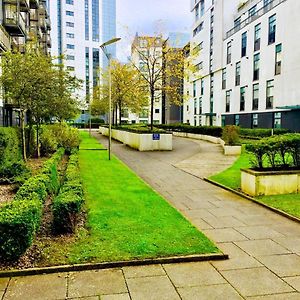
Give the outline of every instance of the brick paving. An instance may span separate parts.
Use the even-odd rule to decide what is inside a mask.
[[[143,299],[246,299],[256,300],[300,299],[300,224],[287,219],[229,192],[209,184],[201,179],[211,169],[208,162],[217,164],[220,160],[225,168],[226,162],[220,151],[215,149],[216,145],[174,137],[174,150],[170,152],[138,152],[118,143],[113,142],[113,152],[191,221],[197,227],[213,240],[231,258],[226,261],[203,262],[118,268],[106,270],[75,272],[0,279],[0,299],[49,299],[53,300],[64,299],[114,300]],[[96,134],[104,145],[107,140]],[[195,163],[197,157],[206,163]]]

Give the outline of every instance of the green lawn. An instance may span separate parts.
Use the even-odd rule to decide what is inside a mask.
[[[90,138],[87,132],[82,132],[82,142],[79,154],[80,168],[85,191],[87,213],[87,228],[78,232],[77,236],[65,241],[60,239],[45,246],[45,254],[47,258],[47,264],[96,262],[137,259],[196,254],[215,253],[220,252],[210,240],[193,226],[176,210],[171,206],[116,157],[112,156],[112,161],[108,161],[106,151],[85,151],[86,147],[95,148],[99,145],[95,138]]]
[[[241,168],[249,168],[250,166],[249,160],[250,156],[251,155],[244,151],[242,151],[242,153],[239,157],[234,163],[233,165],[224,171],[218,174],[211,176],[210,179],[215,181],[225,186],[229,187],[233,189],[240,189],[241,174],[240,171]]]

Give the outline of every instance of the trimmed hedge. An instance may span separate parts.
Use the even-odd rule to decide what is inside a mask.
[[[19,135],[18,129],[11,127],[0,127],[0,164],[1,166],[7,163],[8,162],[15,162],[21,160],[21,149]]]
[[[81,210],[82,206],[84,202],[82,185],[80,180],[80,176],[78,164],[78,155],[77,151],[73,151],[71,157],[70,155],[68,166],[66,170],[65,178],[65,182],[62,187],[58,196],[54,199],[53,204],[53,222],[54,228],[57,233],[71,233],[75,231],[77,220],[78,215]]]
[[[47,197],[48,193],[53,192],[53,182],[57,183],[59,179],[58,180],[57,166],[61,158],[64,153],[64,149],[60,149],[57,153],[44,164],[42,173],[28,179],[20,188],[15,196],[13,201],[7,204],[0,206],[0,259],[7,261],[18,259],[26,250],[30,246],[39,227],[41,221],[42,215],[43,204]]]
[[[285,134],[262,139],[258,142],[253,144],[246,144],[246,150],[253,154],[254,158],[252,162],[254,168],[259,169],[267,168],[280,169],[294,168],[299,169],[300,167],[300,134]]]
[[[268,137],[272,136],[272,129],[254,128],[255,129],[245,128],[240,128],[239,134],[243,137],[247,137],[260,139],[261,138]],[[285,129],[273,129],[273,134],[276,135],[280,135],[285,134],[290,132],[289,130]]]
[[[127,124],[129,125],[120,125],[111,127],[113,128],[113,129],[126,131],[134,133],[142,133],[140,134],[146,133],[150,133],[148,134],[155,133],[166,133],[166,131],[162,129],[156,128],[154,127],[152,131],[149,125],[131,124]]]
[[[155,125],[155,127],[176,132],[182,132],[198,134],[207,135],[217,137],[222,137],[222,131],[223,133],[222,127],[214,126],[194,126],[183,124],[162,124],[160,125]]]

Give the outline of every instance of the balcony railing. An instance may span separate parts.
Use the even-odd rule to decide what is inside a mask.
[[[26,31],[26,25],[25,20],[21,13],[17,11],[6,9],[5,8],[4,20],[4,24],[7,29],[7,31],[11,33],[12,35],[23,36],[25,35]]]
[[[30,0],[3,0],[4,4],[10,4],[15,5],[20,7],[20,11],[25,12],[27,12],[29,10],[30,6]]]
[[[11,45],[10,38],[10,37],[2,26],[0,24],[0,49],[5,50],[3,51],[9,50]]]
[[[257,11],[251,16],[244,20],[240,23],[238,24],[226,33],[225,39],[227,39],[240,30],[268,12],[280,4],[286,1],[287,0],[274,0],[272,1]]]

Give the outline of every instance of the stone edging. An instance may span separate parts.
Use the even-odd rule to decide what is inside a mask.
[[[281,215],[287,218],[296,222],[300,223],[300,218],[296,217],[285,212],[281,210],[268,205],[259,201],[254,198],[243,193],[235,190],[210,179],[206,178],[204,178],[204,181],[208,182],[214,185],[224,189],[242,197],[268,209]]]
[[[124,261],[111,262],[95,263],[68,265],[55,266],[51,267],[35,268],[20,270],[14,270],[0,271],[0,278],[9,277],[13,277],[35,275],[50,274],[54,273],[67,272],[81,271],[103,269],[114,268],[118,268],[132,266],[138,266],[158,264],[169,264],[173,263],[194,262],[208,261],[225,260],[229,259],[228,254],[218,253],[213,254],[206,254],[196,255],[182,256],[170,257],[151,259]]]

